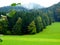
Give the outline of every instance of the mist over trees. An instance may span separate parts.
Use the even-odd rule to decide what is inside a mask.
[[[47,8],[37,9],[33,9],[29,10],[25,8],[18,6],[15,5],[20,5],[20,3],[16,4],[15,3],[10,6],[11,7],[4,8],[0,8],[0,34],[4,34],[17,35],[30,34],[35,34],[40,32],[43,31],[44,28],[46,28],[46,26],[50,25],[55,22],[58,21],[60,21],[60,1],[59,3]],[[4,9],[5,9],[5,10],[4,11]]]

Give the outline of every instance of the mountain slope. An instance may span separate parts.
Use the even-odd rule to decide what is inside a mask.
[[[7,7],[2,7],[0,8],[0,12],[8,12],[12,9],[16,10],[17,11],[21,11],[22,10],[27,11],[27,9],[21,6],[5,6]]]
[[[45,7],[38,5],[40,4],[32,3],[28,3],[30,4],[26,4],[22,6],[28,9],[40,9]]]

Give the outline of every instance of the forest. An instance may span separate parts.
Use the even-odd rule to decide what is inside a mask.
[[[39,9],[31,9],[29,10],[23,7],[17,5],[13,5],[13,3],[11,6],[3,7],[0,8],[0,34],[9,35],[20,35],[33,34],[39,33],[43,31],[44,28],[45,30],[46,26],[50,25],[55,22],[60,22],[60,1],[59,3],[51,6],[51,7]]]

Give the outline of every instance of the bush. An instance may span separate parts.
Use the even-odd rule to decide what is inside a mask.
[[[4,40],[0,39],[0,43],[1,42]]]

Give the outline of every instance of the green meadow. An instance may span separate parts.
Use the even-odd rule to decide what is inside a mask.
[[[6,35],[0,36],[0,39],[1,37],[3,41],[1,43],[0,41],[0,45],[60,45],[60,22],[54,22],[56,23],[52,23],[52,25],[47,26],[42,32],[32,35],[21,35],[23,36],[17,35],[12,36],[14,35]]]

